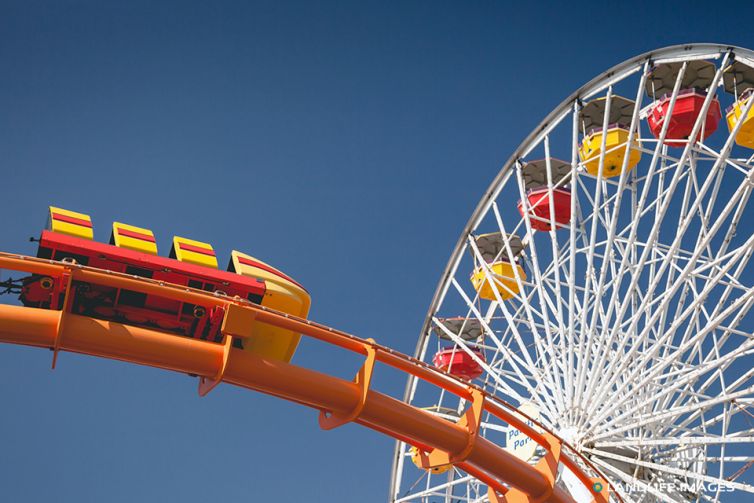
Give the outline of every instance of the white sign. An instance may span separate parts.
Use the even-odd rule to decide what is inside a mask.
[[[506,437],[506,450],[520,459],[527,461],[532,458],[538,445],[535,441],[530,438],[516,428],[510,427],[507,432]],[[538,421],[540,416],[539,409],[534,405],[526,401],[517,409],[521,412],[535,420]],[[532,421],[523,418],[529,426],[536,427]]]

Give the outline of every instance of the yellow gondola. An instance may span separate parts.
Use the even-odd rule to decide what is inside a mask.
[[[579,156],[584,165],[587,172],[591,175],[597,177],[599,173],[599,165],[602,148],[603,135],[606,134],[604,164],[602,176],[607,178],[621,175],[624,160],[626,155],[629,130],[618,126],[606,130],[608,132],[595,131],[585,137],[579,150]],[[629,171],[638,164],[641,158],[638,141],[634,139],[626,168]]]
[[[600,98],[587,103],[581,111],[580,116],[584,137],[579,149],[579,156],[587,172],[594,177],[598,176],[599,172],[600,159],[603,153],[602,145],[603,139],[605,140],[603,178],[620,176],[628,150],[628,161],[625,169],[629,171],[639,163],[641,156],[638,139],[634,137],[629,150],[628,145],[629,130],[635,106],[634,101],[618,96],[613,96],[611,100],[610,113],[607,124],[604,128],[606,98]]]
[[[725,91],[734,95],[735,102],[726,111],[726,121],[730,133],[742,121],[735,139],[736,144],[749,148],[754,148],[754,105],[744,117],[744,112],[747,105],[754,97],[754,69],[736,60],[725,71],[723,75]]]
[[[725,118],[728,126],[729,132],[733,131],[739,121],[743,121],[735,138],[736,144],[749,148],[754,148],[754,106],[749,110],[748,114],[744,117],[743,116],[747,103],[754,98],[754,89],[750,88],[729,108]]]
[[[457,422],[459,418],[459,414],[456,410],[445,407],[441,407],[438,405],[434,405],[434,406],[422,408],[426,411],[438,416]],[[420,469],[425,469],[422,464],[422,452],[417,447],[413,446],[409,450],[412,462]],[[426,470],[431,473],[437,475],[448,472],[453,466],[452,464],[445,464],[428,469]]]
[[[489,264],[492,275],[491,281],[486,278],[487,274],[483,266],[476,269],[471,279],[474,288],[479,294],[480,298],[488,300],[496,300],[495,289],[502,300],[507,300],[517,295],[520,291],[515,275],[514,268],[517,270],[522,281],[527,278],[523,269],[520,265],[511,263],[504,261],[500,261]]]
[[[410,449],[410,453],[412,462],[420,469],[424,469],[421,459],[421,452],[417,447],[413,446]],[[451,464],[446,464],[427,469],[427,470],[433,474],[441,474],[445,473],[450,470],[454,466]]]
[[[475,257],[477,264],[471,276],[471,281],[474,288],[478,293],[480,298],[493,301],[499,296],[501,300],[507,300],[520,293],[519,282],[516,278],[516,272],[522,282],[527,278],[523,268],[517,261],[525,246],[520,238],[515,235],[508,235],[504,237],[501,233],[482,234],[476,237],[476,244],[483,259],[488,265],[491,273],[489,277],[484,265],[478,263]],[[509,256],[505,244],[506,238],[513,256]]]

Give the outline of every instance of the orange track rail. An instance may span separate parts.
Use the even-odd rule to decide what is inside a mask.
[[[206,306],[219,306],[225,309],[224,342],[220,344],[72,314],[65,312],[0,304],[0,342],[51,348],[56,353],[63,350],[156,367],[200,376],[199,393],[204,395],[220,382],[226,382],[302,404],[320,410],[320,427],[327,429],[352,421],[418,447],[428,453],[422,459],[427,467],[451,462],[489,486],[491,501],[572,502],[571,497],[553,484],[560,462],[569,468],[591,492],[597,502],[607,502],[608,490],[595,491],[592,484],[597,481],[608,487],[603,477],[591,477],[581,466],[586,466],[595,474],[600,473],[583,457],[578,465],[575,460],[579,455],[559,438],[542,427],[542,434],[527,424],[511,405],[486,395],[480,388],[459,380],[420,361],[377,344],[312,322],[267,309],[241,299],[220,296],[184,287],[66,263],[0,253],[0,268],[44,275],[70,282],[75,280],[136,291]],[[284,362],[262,358],[252,353],[231,347],[232,337],[252,336],[248,329],[253,322],[265,323],[299,332],[303,335],[364,355],[366,359],[354,382],[348,381]],[[444,389],[469,401],[469,408],[457,425],[384,394],[368,389],[375,362],[386,364]],[[534,467],[477,434],[483,410],[521,431],[547,450],[547,455]],[[561,446],[569,448],[569,453],[561,452]]]

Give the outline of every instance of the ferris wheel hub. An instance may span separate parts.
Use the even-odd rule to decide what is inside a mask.
[[[584,433],[581,429],[576,426],[568,426],[557,431],[559,437],[577,449],[579,449],[583,446]]]

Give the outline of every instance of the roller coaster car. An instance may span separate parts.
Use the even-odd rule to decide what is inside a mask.
[[[212,245],[175,236],[169,259],[158,256],[154,235],[150,230],[114,222],[110,244],[94,242],[90,216],[50,206],[49,226],[40,236],[37,257],[74,263],[99,269],[118,272],[162,282],[240,298],[300,317],[307,317],[311,298],[304,288],[282,272],[248,255],[233,251],[227,271],[217,270],[217,260]],[[224,315],[223,308],[192,304],[143,293],[76,281],[71,284],[70,306],[64,306],[73,313],[110,321],[162,330],[183,336],[218,342],[222,340],[221,326]],[[249,330],[249,337],[234,340],[234,345],[267,357],[290,361],[301,335],[277,327],[256,323]],[[67,285],[59,279],[34,274],[23,281],[20,300],[27,307],[61,310]]]
[[[655,138],[659,137],[665,121],[669,121],[664,144],[671,146],[682,146],[691,134],[694,125],[702,109],[707,96],[707,90],[713,82],[716,70],[714,64],[701,60],[688,62],[672,112],[668,114],[672,93],[680,71],[682,67],[682,63],[667,63],[658,65],[650,71],[645,88],[648,95],[653,98],[659,96],[651,106],[647,119],[650,130]],[[715,132],[721,117],[720,103],[715,96],[707,110],[701,136],[703,140]]]

